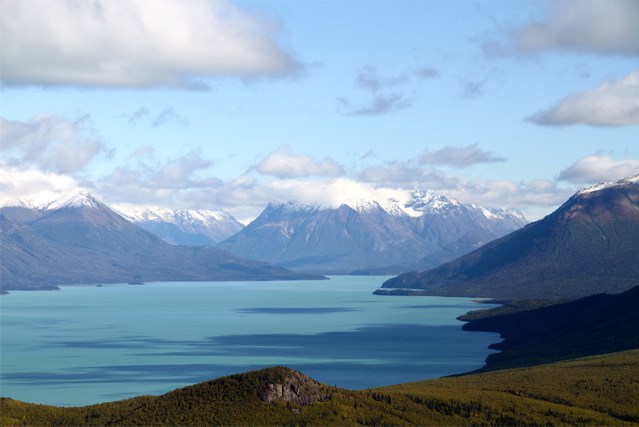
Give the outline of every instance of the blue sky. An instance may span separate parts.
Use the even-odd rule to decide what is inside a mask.
[[[473,204],[518,207],[532,220],[551,212],[578,188],[639,173],[639,1],[362,1],[54,0],[1,0],[0,185],[4,201],[17,197],[35,201],[81,187],[112,204],[225,210],[242,220],[257,216],[269,201],[337,202],[358,197],[407,197],[412,189],[429,189]]]

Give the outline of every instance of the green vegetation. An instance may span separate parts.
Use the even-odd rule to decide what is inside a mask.
[[[352,391],[321,385],[289,369],[280,367],[231,376],[181,389],[156,397],[147,396],[121,401],[83,407],[65,408],[29,404],[9,399],[0,400],[0,420],[2,426],[25,425],[548,425],[552,424],[605,425],[636,425],[639,421],[639,379],[633,373],[639,372],[639,350],[623,352],[528,368],[515,369],[412,383],[361,391]]]

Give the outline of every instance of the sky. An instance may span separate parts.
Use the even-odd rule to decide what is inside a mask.
[[[542,1],[262,0],[258,1],[202,0],[0,0],[0,204],[17,198],[35,202],[81,188],[111,205],[224,210],[244,222],[256,217],[269,202],[333,203],[366,197],[406,199],[412,190],[423,189],[487,207],[517,207],[532,221],[549,214],[580,188],[639,173],[639,1]]]

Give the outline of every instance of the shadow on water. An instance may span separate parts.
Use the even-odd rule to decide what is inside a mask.
[[[325,383],[353,389],[359,389],[466,372],[480,367],[489,343],[498,341],[497,334],[463,332],[464,338],[460,340],[460,326],[434,326],[389,324],[363,327],[353,331],[329,332],[309,335],[297,334],[263,334],[218,336],[199,341],[158,339],[131,336],[126,339],[85,341],[66,341],[51,344],[71,348],[118,349],[148,357],[157,363],[134,365],[130,364],[97,366],[69,369],[56,372],[27,372],[2,374],[2,382],[36,386],[45,386],[55,384],[118,383],[161,383],[170,384],[167,389],[208,380],[222,376],[269,366],[285,364]],[[177,359],[187,361],[190,357],[201,363],[174,363]]]
[[[241,308],[234,310],[237,312],[247,314],[297,314],[323,314],[340,313],[360,311],[360,309],[354,308],[344,308],[322,307],[256,307],[254,308]]]

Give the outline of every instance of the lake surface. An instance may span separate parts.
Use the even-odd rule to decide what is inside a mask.
[[[359,389],[461,373],[479,368],[490,351],[488,345],[499,341],[499,334],[462,331],[456,317],[473,309],[485,308],[466,298],[372,296],[386,277],[334,276],[328,281],[153,283],[144,285],[64,286],[61,291],[19,291],[0,297],[0,395],[26,401],[59,405],[80,405],[122,399],[144,394],[161,394],[176,388],[222,376],[275,365],[287,365],[327,384],[353,389]]]

